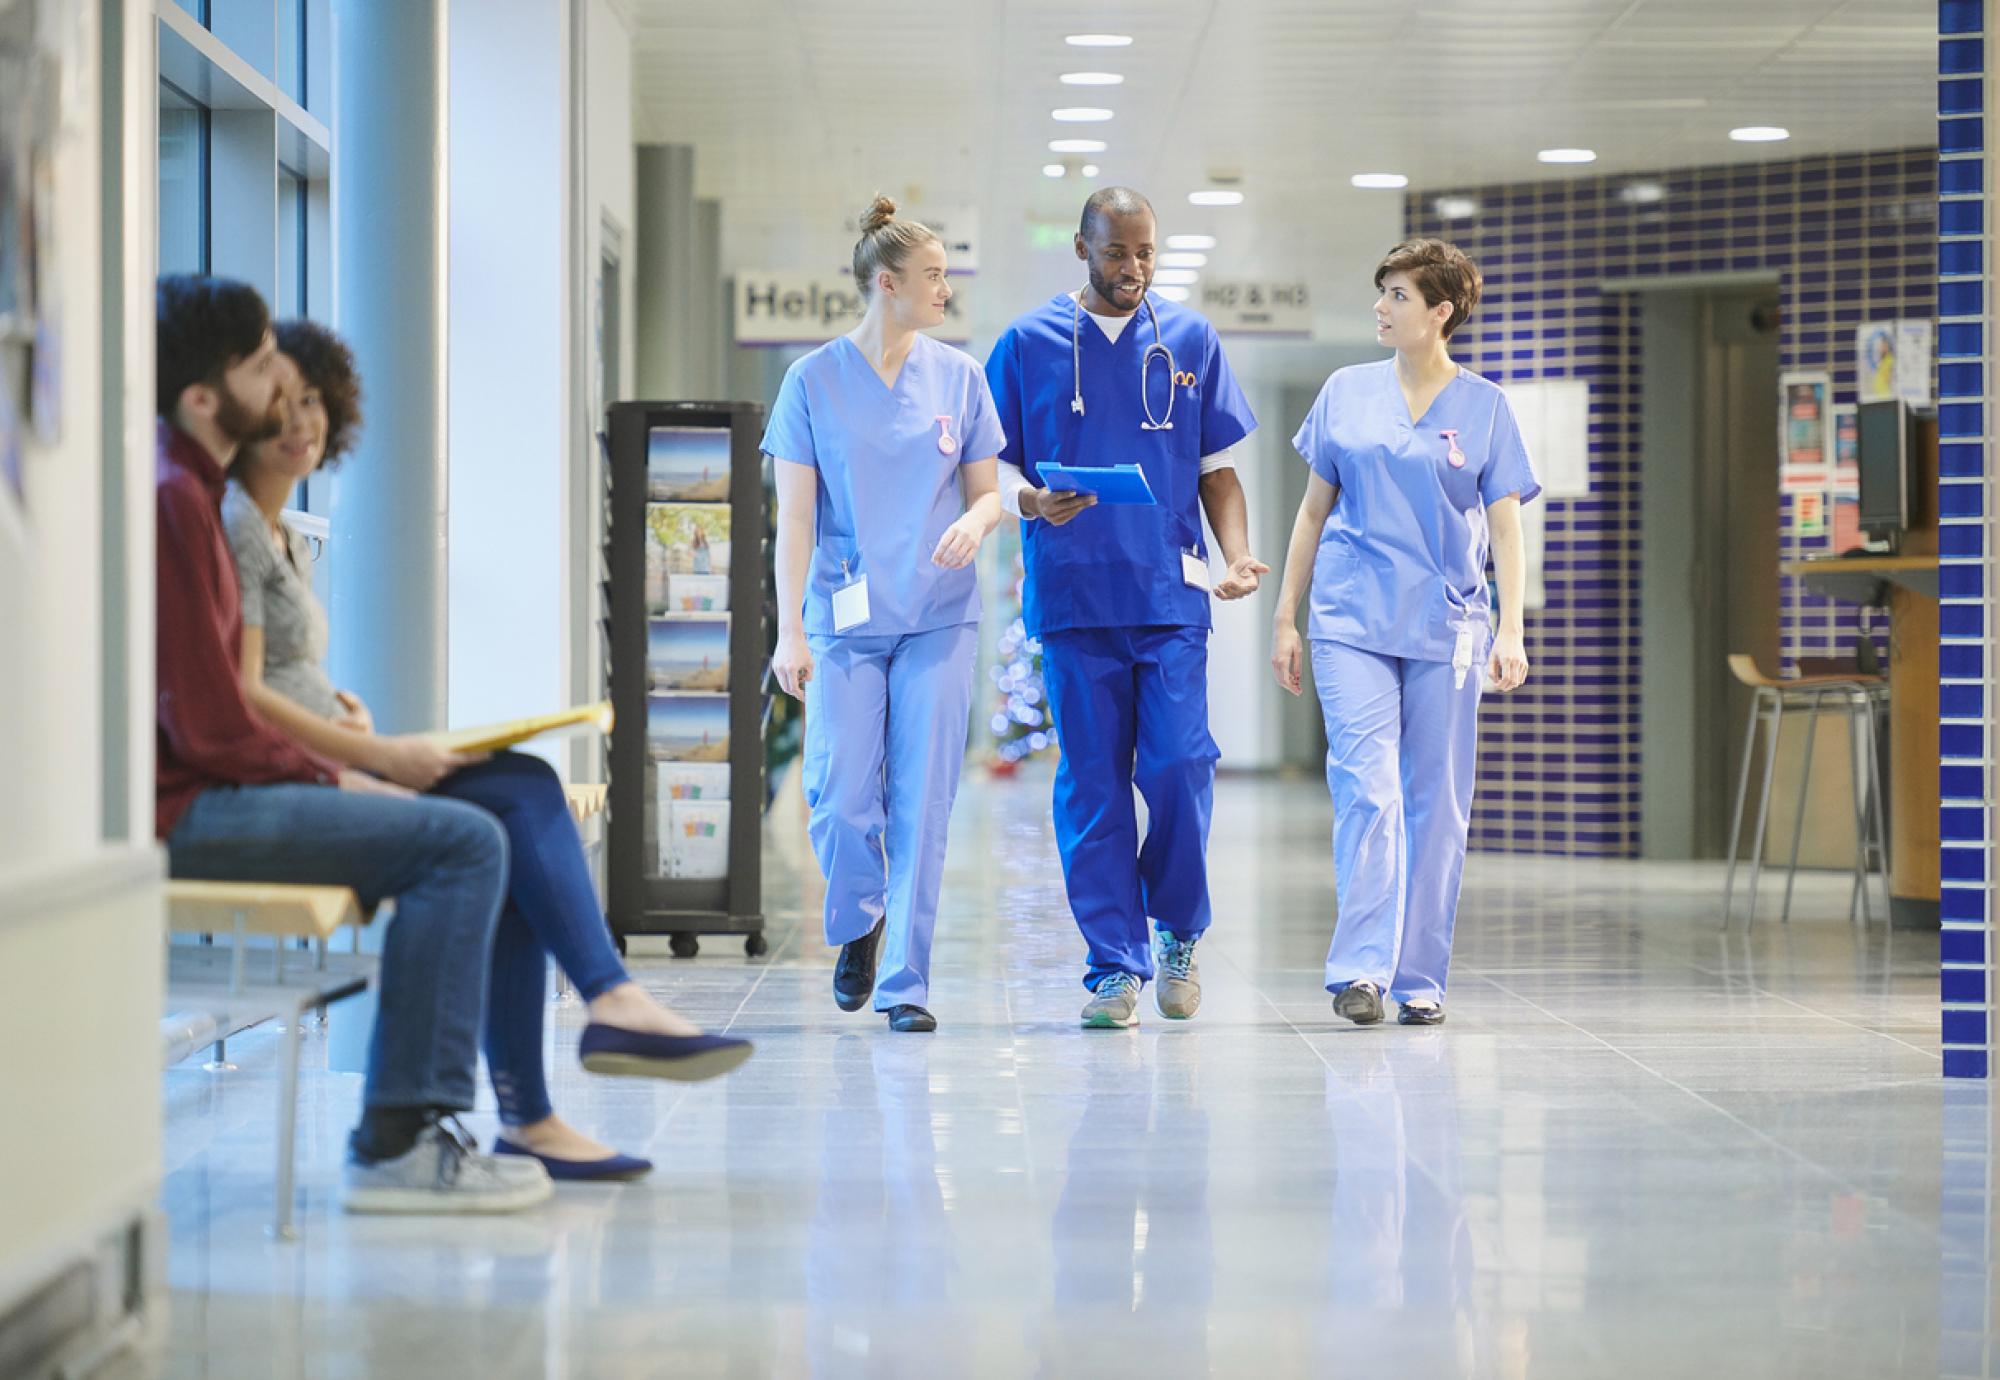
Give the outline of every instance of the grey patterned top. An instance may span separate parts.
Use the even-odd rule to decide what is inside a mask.
[[[286,547],[281,550],[261,510],[240,485],[227,484],[222,509],[224,529],[239,576],[243,623],[264,628],[264,682],[314,713],[330,718],[343,711],[325,669],[329,633],[325,613],[310,586],[311,557],[305,538],[286,525]]]

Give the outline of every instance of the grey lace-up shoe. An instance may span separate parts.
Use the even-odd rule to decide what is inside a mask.
[[[1201,989],[1198,964],[1195,958],[1196,939],[1182,940],[1162,930],[1155,937],[1158,976],[1156,982],[1156,1004],[1161,1016],[1175,1020],[1184,1020],[1192,1017],[1200,1007]]]
[[[1137,1005],[1141,982],[1135,975],[1119,972],[1103,978],[1083,1008],[1081,1019],[1085,1028],[1128,1028],[1137,1025]]]
[[[343,1171],[343,1206],[351,1213],[452,1214],[492,1214],[518,1211],[548,1200],[553,1187],[545,1169],[531,1157],[504,1158],[478,1153],[470,1138],[441,1122],[425,1127],[411,1150],[394,1159],[373,1162],[350,1157]]]
[[[1358,1025],[1372,1025],[1383,1021],[1384,1007],[1380,990],[1370,981],[1360,980],[1349,984],[1333,999],[1334,1012]]]

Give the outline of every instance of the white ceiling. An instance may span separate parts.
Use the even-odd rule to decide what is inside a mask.
[[[1011,282],[1035,258],[1029,226],[1073,224],[1084,184],[1043,177],[1047,139],[1075,134],[1106,139],[1099,180],[1137,185],[1160,206],[1163,231],[1207,229],[1224,240],[1209,272],[1311,273],[1304,259],[1372,257],[1398,229],[1399,194],[1351,189],[1353,172],[1403,172],[1417,189],[1579,175],[1535,161],[1538,148],[1577,144],[1598,150],[1597,173],[1929,144],[1935,137],[1935,4],[1929,0],[1058,0],[622,0],[634,30],[637,137],[696,145],[699,192],[723,201],[728,267],[817,267],[846,244],[841,226],[878,188],[925,206],[977,208],[985,271]],[[1192,209],[1184,196],[1214,175],[1238,177],[1247,202],[1235,210]],[[1058,126],[1048,111],[1073,103],[1110,106],[1116,119],[1100,126]],[[1794,137],[1781,144],[1733,144],[1726,131],[1743,124],[1782,124]],[[1076,50],[1062,41],[1077,30],[1132,33],[1125,50]],[[1124,73],[1122,87],[1065,88],[1057,74],[1082,68]]]

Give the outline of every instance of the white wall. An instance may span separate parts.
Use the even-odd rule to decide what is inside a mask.
[[[153,622],[152,363],[154,80],[151,5],[144,0],[39,8],[63,48],[61,132],[54,150],[50,237],[61,366],[60,436],[27,447],[23,503],[0,492],[0,1074],[10,1128],[33,1128],[0,1141],[0,1312],[95,1247],[105,1233],[149,1212],[159,1168],[160,858],[152,842]],[[130,603],[118,680],[107,695],[104,609],[108,569]],[[106,706],[123,721],[132,749],[104,771]],[[130,515],[125,538],[106,560],[105,512],[122,502]],[[134,39],[106,71],[100,17]],[[114,172],[108,204],[100,151],[106,138],[132,152]],[[123,295],[125,335],[107,350],[103,311]],[[105,220],[123,233],[125,253],[105,258]],[[107,838],[108,816],[127,821]]]
[[[566,704],[564,592],[567,431],[566,161],[568,28],[564,0],[483,0],[478,6],[454,5],[450,11],[449,294],[448,381],[449,449],[448,716],[455,727],[550,710]]]

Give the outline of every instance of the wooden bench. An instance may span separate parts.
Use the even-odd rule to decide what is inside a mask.
[[[213,1066],[226,1067],[226,1039],[271,1019],[283,1021],[285,1037],[280,1093],[275,1210],[271,1230],[279,1239],[294,1239],[292,1220],[300,1028],[306,1013],[365,990],[379,965],[376,957],[360,952],[359,932],[372,918],[351,888],[323,885],[177,880],[167,883],[168,931],[229,943],[168,944],[167,1013],[161,1021],[163,1062],[171,1066],[205,1045],[213,1049]],[[608,786],[588,783],[566,786],[570,810],[580,829],[605,812]],[[345,928],[356,941],[348,953],[331,953],[330,941]],[[586,848],[596,852],[597,839],[586,837]]]
[[[215,1066],[224,1067],[228,1037],[272,1019],[283,1021],[284,1043],[279,1096],[275,1204],[271,1233],[291,1240],[301,1025],[306,1013],[366,990],[376,971],[377,958],[359,952],[358,931],[369,918],[352,889],[331,886],[177,880],[167,883],[168,930],[174,934],[229,939],[229,943],[168,943],[166,1005],[162,1034],[164,1062],[175,1063],[203,1045],[213,1046]],[[344,927],[357,937],[353,952],[330,953],[329,941]],[[303,940],[307,953],[291,946]]]

